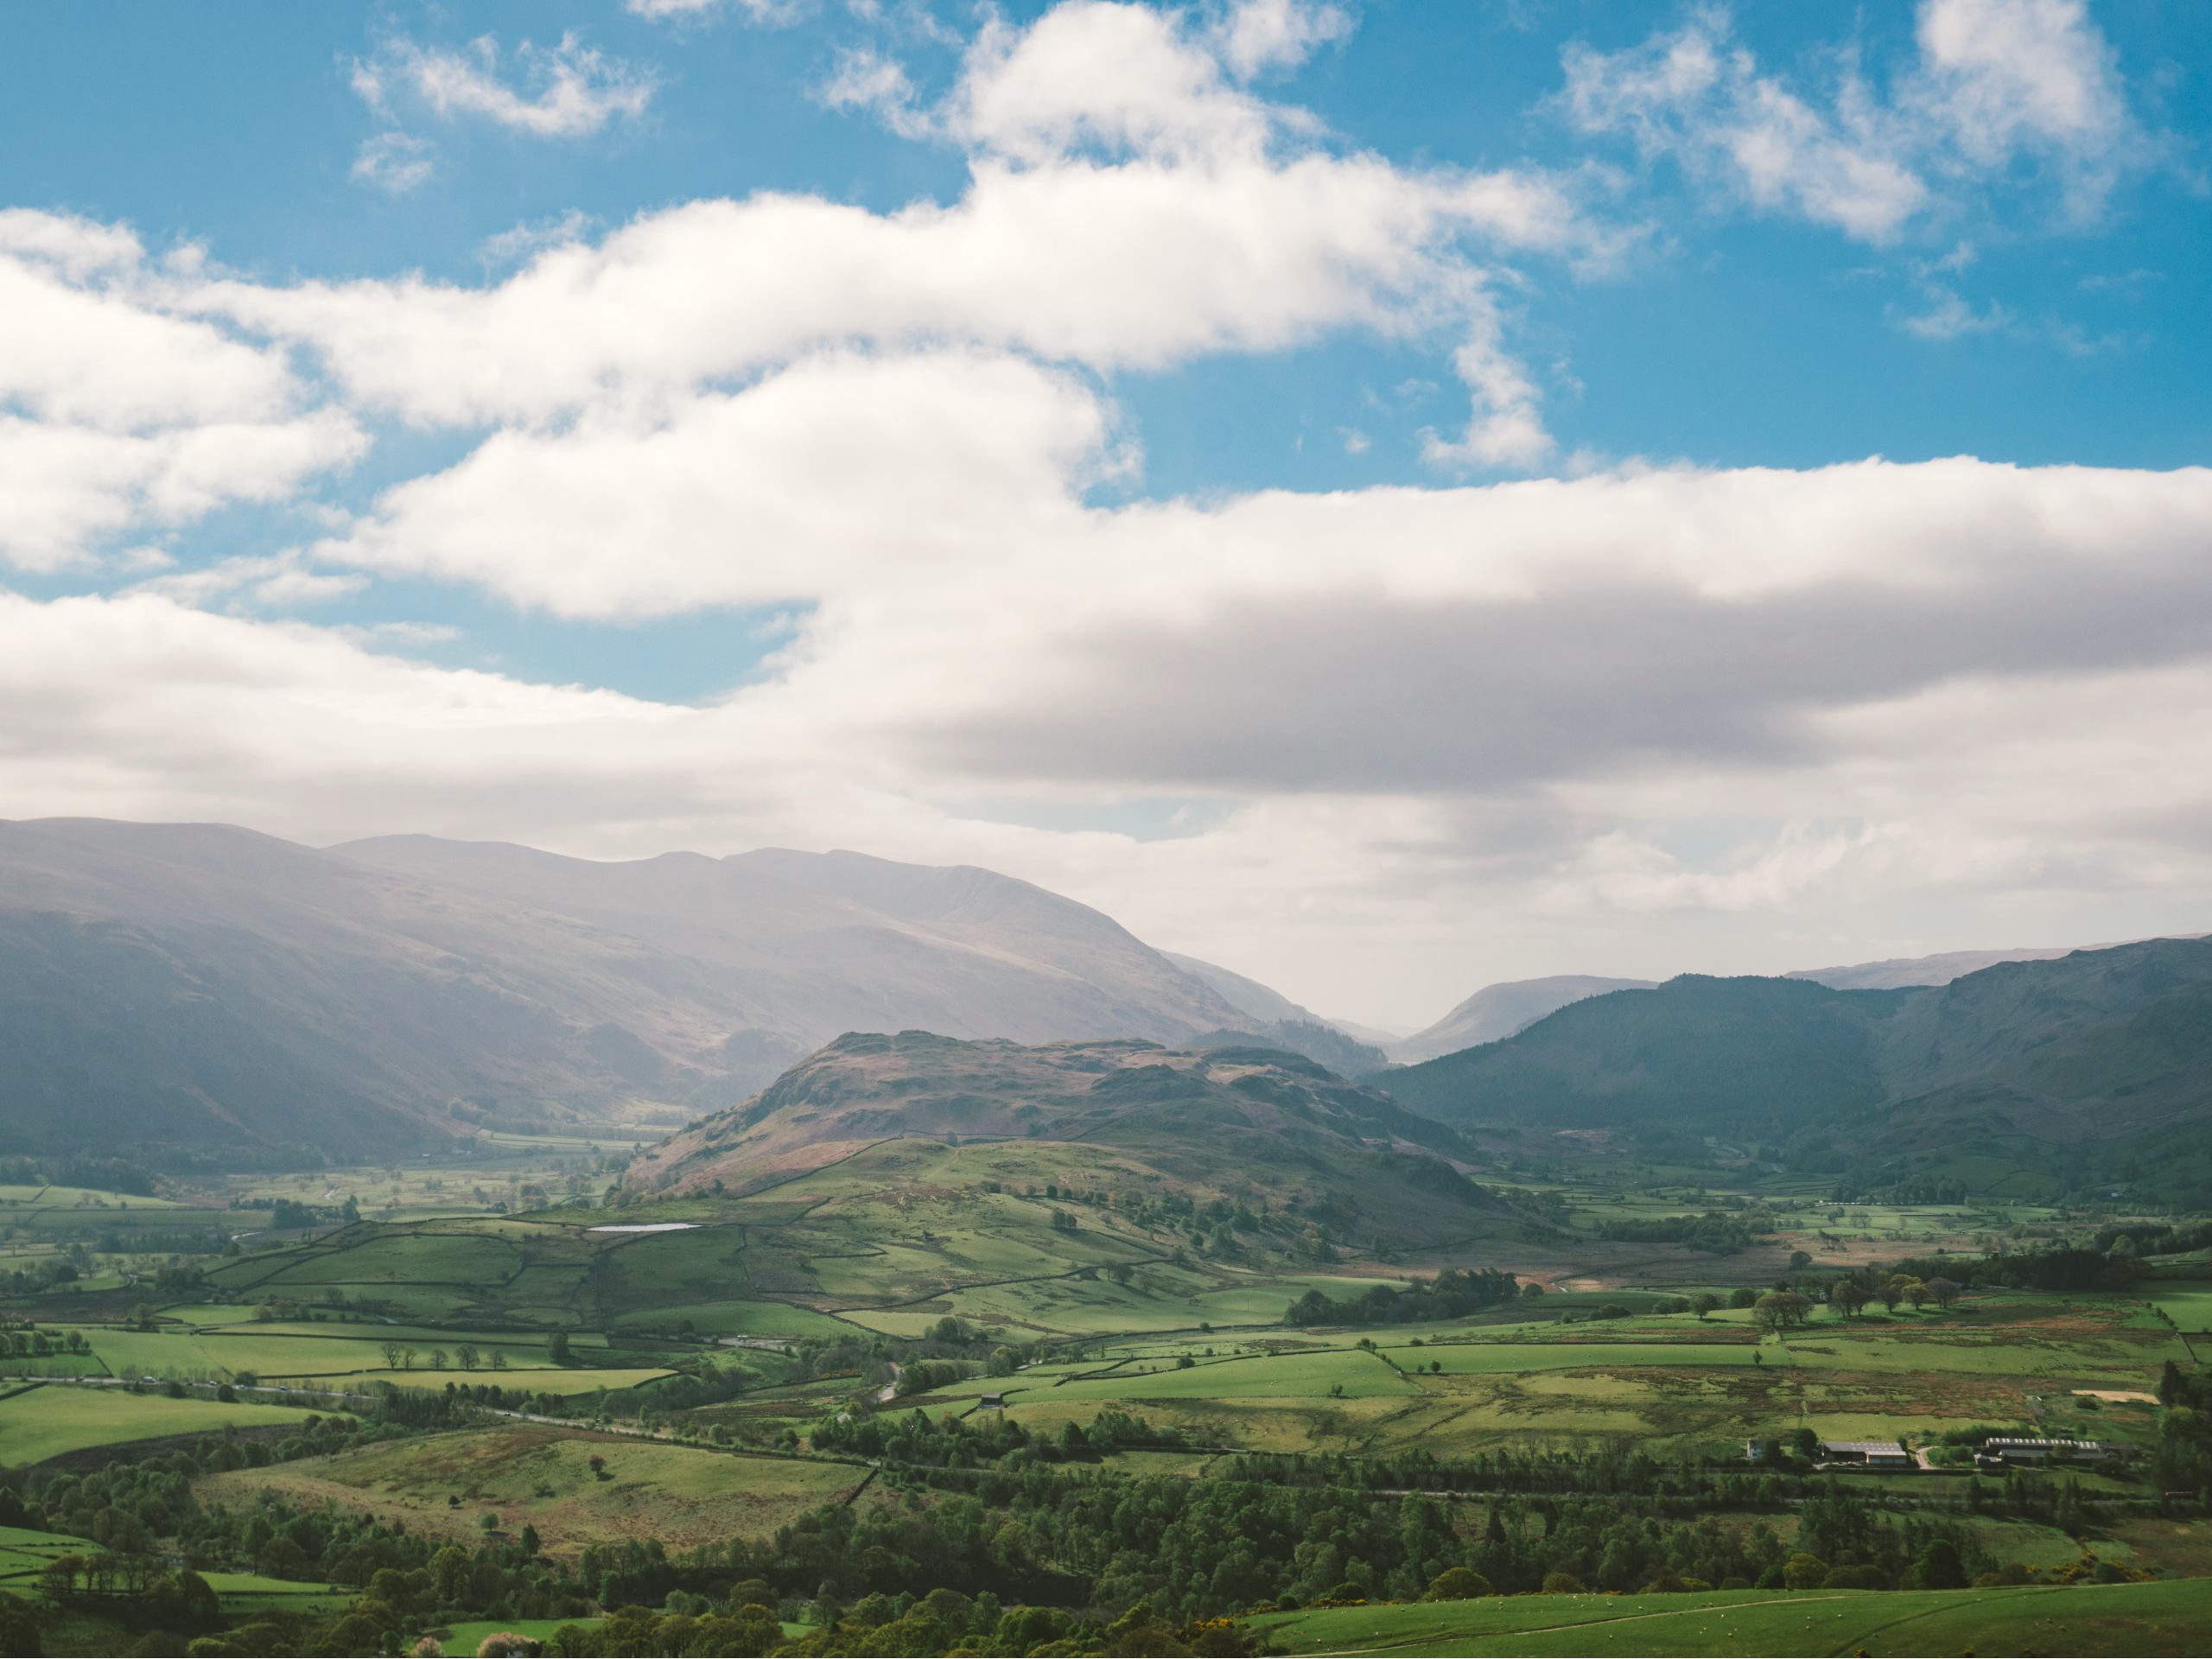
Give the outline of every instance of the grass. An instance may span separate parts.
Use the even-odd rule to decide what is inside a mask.
[[[31,1465],[73,1452],[175,1435],[213,1432],[229,1427],[242,1428],[292,1426],[312,1414],[301,1408],[134,1395],[124,1389],[47,1385],[0,1401],[0,1465]]]
[[[511,1536],[532,1525],[548,1552],[571,1557],[593,1541],[658,1539],[671,1552],[734,1536],[761,1538],[816,1505],[845,1497],[862,1484],[868,1471],[842,1463],[748,1456],[547,1426],[519,1425],[440,1433],[260,1469],[235,1471],[204,1478],[196,1488],[203,1502],[245,1503],[272,1492],[308,1508],[327,1503],[386,1519],[401,1518],[417,1533],[474,1544],[484,1538],[483,1517],[495,1515],[499,1532]],[[593,1456],[605,1459],[606,1479],[589,1466]]]
[[[2139,1655],[2202,1653],[2212,1618],[2212,1581],[2041,1587],[1943,1592],[1809,1592],[1794,1595],[1740,1591],[1669,1596],[1525,1596],[1441,1604],[1366,1606],[1263,1617],[1253,1622],[1292,1653],[1389,1652],[1395,1655],[1726,1655],[2029,1653]]]
[[[2212,1331],[2212,1282],[2199,1281],[2152,1281],[2145,1287],[2148,1301],[2168,1315],[2180,1330],[2194,1334]]]

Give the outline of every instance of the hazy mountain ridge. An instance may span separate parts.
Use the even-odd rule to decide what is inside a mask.
[[[1838,991],[1808,979],[1679,977],[1653,989],[1618,991],[1565,1007],[1512,1039],[1388,1073],[1387,1086],[1404,1104],[1467,1128],[1488,1122],[1541,1128],[1669,1128],[1783,1144],[1795,1136],[1834,1137],[1840,1157],[1949,1156],[1981,1145],[2021,1158],[2031,1145],[2046,1149],[2107,1143],[2176,1151],[2212,1141],[2212,942],[2166,938],[2039,961],[2007,961],[1934,988]]]
[[[1181,1041],[1237,1023],[1236,1008],[1099,912],[1021,882],[973,868],[931,869],[841,854],[758,853],[721,861],[682,854],[628,864],[598,864],[521,849],[403,837],[321,851],[231,827],[51,820],[0,824],[0,1053],[14,1062],[5,1137],[24,1149],[103,1141],[262,1147],[306,1142],[348,1154],[466,1131],[478,1116],[550,1116],[598,1123],[647,1105],[676,1116],[735,1101],[840,1030],[892,1023],[1022,1039],[1129,1035]]]

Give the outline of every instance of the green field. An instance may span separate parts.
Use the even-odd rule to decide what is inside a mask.
[[[570,1555],[594,1541],[652,1537],[674,1550],[733,1536],[761,1537],[817,1503],[840,1500],[861,1487],[869,1471],[847,1464],[748,1456],[547,1426],[519,1425],[437,1434],[257,1470],[240,1470],[204,1478],[197,1488],[203,1502],[237,1503],[271,1492],[313,1508],[328,1504],[404,1520],[411,1529],[473,1543],[482,1539],[481,1517],[494,1514],[504,1533],[533,1525],[548,1551]],[[594,1455],[605,1460],[604,1480],[589,1467]]]
[[[0,1401],[0,1465],[29,1465],[72,1452],[168,1436],[219,1431],[226,1427],[250,1428],[292,1426],[311,1414],[302,1408],[134,1395],[121,1388],[74,1387],[57,1384],[36,1388]]]
[[[2150,1281],[2144,1287],[2147,1300],[2171,1318],[2181,1331],[2193,1334],[2212,1332],[2212,1281]]]
[[[90,1553],[99,1548],[90,1541],[66,1535],[19,1528],[0,1528],[0,1587],[27,1595],[34,1589],[31,1582],[54,1560],[65,1554]]]
[[[1665,1596],[1525,1596],[1446,1603],[1351,1607],[1259,1618],[1253,1623],[1292,1653],[1389,1653],[1396,1655],[1920,1655],[1957,1654],[2186,1655],[2204,1653],[2212,1627],[2212,1581],[1943,1592],[1811,1592],[1793,1595],[1722,1592]]]

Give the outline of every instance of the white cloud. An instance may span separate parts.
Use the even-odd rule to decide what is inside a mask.
[[[280,500],[315,474],[353,459],[364,446],[358,425],[342,411],[313,409],[281,352],[232,334],[204,317],[175,315],[173,272],[149,264],[127,229],[18,212],[0,219],[0,559],[32,570],[53,570],[81,560],[105,539],[137,529],[186,524],[231,502]],[[171,263],[188,270],[196,264],[189,256]]]
[[[1739,195],[1757,209],[1793,212],[1871,241],[1888,241],[1927,205],[1929,193],[1861,92],[1848,84],[1830,111],[1821,111],[1777,79],[1760,73],[1752,54],[1731,41],[1724,15],[1706,10],[1673,34],[1656,35],[1642,46],[1605,54],[1579,45],[1567,49],[1561,105],[1572,124],[1586,133],[1624,132],[1647,156],[1671,156],[1697,180]]]
[[[309,480],[356,459],[366,446],[359,429],[342,412],[325,410],[268,423],[213,422],[137,434],[0,416],[0,558],[33,571],[52,571],[77,562],[101,542],[126,531],[188,524],[229,504],[287,500]]]
[[[524,41],[513,54],[520,75],[519,87],[503,78],[500,47],[492,36],[480,37],[461,50],[439,49],[399,37],[387,41],[375,58],[355,64],[351,79],[355,91],[371,108],[383,114],[392,110],[396,93],[403,92],[438,117],[474,116],[534,137],[573,138],[593,135],[613,119],[640,117],[654,95],[655,81],[651,73],[584,46],[571,32],[550,48]]]
[[[1003,563],[1014,543],[1043,548],[1081,525],[1073,489],[1112,464],[1108,412],[1077,382],[1001,354],[941,353],[908,358],[816,357],[735,395],[696,397],[641,420],[613,411],[553,432],[498,434],[450,471],[397,486],[352,534],[318,550],[329,561],[479,584],[518,602],[572,616],[622,616],[791,601],[858,602],[908,582],[960,584]]]
[[[899,65],[866,54],[844,60],[823,96],[874,110],[906,130],[944,133],[972,147],[970,184],[957,201],[880,214],[795,195],[699,202],[643,217],[593,246],[559,245],[489,290],[425,282],[211,285],[207,302],[244,323],[309,346],[355,398],[427,423],[552,420],[607,398],[683,392],[850,342],[897,349],[950,338],[1105,371],[1164,367],[1209,353],[1277,350],[1343,327],[1452,338],[1472,404],[1466,432],[1437,439],[1434,453],[1449,465],[1522,466],[1548,448],[1535,389],[1513,357],[1491,297],[1499,258],[1539,255],[1580,268],[1603,264],[1623,245],[1621,233],[1585,215],[1570,185],[1539,172],[1412,170],[1319,143],[1308,119],[1230,84],[1209,34],[1149,8],[1071,0],[1024,30],[991,22],[970,49],[956,90],[941,107],[919,107]]]
[[[2077,215],[2100,207],[2119,171],[2149,151],[2130,112],[2113,50],[2079,0],[1920,0],[1915,60],[1897,72],[1885,99],[1845,55],[1825,92],[1807,92],[1761,68],[1752,52],[1734,40],[1726,11],[1709,7],[1637,47],[1605,54],[1577,44],[1564,54],[1565,85],[1558,105],[1580,130],[1629,136],[1648,158],[1671,157],[1699,184],[1765,212],[1794,213],[1870,243],[1891,242],[1919,221],[1959,210],[1959,191],[2001,188],[2016,161],[2028,156],[2052,168]]]
[[[903,66],[868,47],[848,48],[840,54],[835,73],[818,92],[822,102],[829,108],[867,112],[897,135],[915,139],[933,136],[937,129],[930,115],[920,108],[916,89]]]
[[[1244,79],[1266,71],[1294,67],[1304,61],[1318,47],[1344,38],[1354,28],[1350,13],[1341,5],[1313,0],[1237,0],[1215,28],[1221,59],[1231,73]]]
[[[1920,338],[1935,340],[1948,340],[2004,328],[2012,321],[2003,307],[1993,304],[1978,311],[1954,289],[1942,284],[1929,283],[1924,289],[1929,308],[1904,319],[1903,328]]]
[[[809,0],[625,0],[625,9],[633,15],[656,20],[703,18],[727,10],[739,11],[753,25],[779,26],[795,22],[808,10]]]
[[[367,184],[394,195],[407,194],[427,181],[435,168],[429,145],[427,141],[399,130],[379,133],[363,142],[348,175],[354,181]]]
[[[2065,175],[2069,199],[2084,213],[2099,207],[2117,168],[2142,142],[2130,112],[2113,51],[2080,0],[1923,0],[1917,22],[1921,79],[1905,94],[1926,118],[1941,124],[1959,156],[1975,168],[1999,168],[2023,152],[2054,159]]]

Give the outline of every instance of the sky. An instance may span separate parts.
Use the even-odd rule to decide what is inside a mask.
[[[595,858],[784,845],[999,868],[1102,907],[1152,944],[1220,962],[1330,1015],[1410,1031],[1488,982],[1555,973],[1768,972],[1958,948],[2063,944],[2212,929],[2212,10],[2192,0],[1938,0],[1843,7],[1291,0],[985,6],[941,0],[611,0],[334,8],[245,0],[220,9],[13,7],[0,31],[0,814],[232,821],[315,844],[396,831],[517,841]]]

